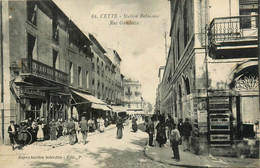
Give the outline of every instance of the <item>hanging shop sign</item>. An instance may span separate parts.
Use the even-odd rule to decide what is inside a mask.
[[[20,91],[20,97],[24,97],[35,98],[45,98],[45,92],[40,91],[35,89],[36,90],[32,89],[21,88]]]

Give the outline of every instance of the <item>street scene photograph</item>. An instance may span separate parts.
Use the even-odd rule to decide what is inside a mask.
[[[259,124],[260,101],[259,96],[259,20],[259,0],[1,0],[0,5],[0,168],[138,168],[205,167],[234,168],[241,167],[256,168],[260,167],[259,152],[260,129]]]

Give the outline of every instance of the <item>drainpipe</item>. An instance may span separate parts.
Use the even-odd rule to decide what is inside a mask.
[[[260,76],[260,65],[259,67],[260,62],[260,58],[259,53],[260,55],[260,42],[259,38],[260,34],[260,30],[259,26],[260,20],[259,13],[260,15],[260,0],[258,0],[258,74],[259,72],[258,77]],[[259,90],[258,88],[259,92],[259,97],[260,95],[260,81],[259,84],[259,88],[258,86]],[[260,97],[259,99],[259,112],[260,110]]]
[[[1,16],[0,20],[1,30],[0,34],[1,38],[1,46],[0,50],[1,50],[0,56],[1,56],[0,60],[1,66],[1,110],[2,126],[1,124],[2,128],[2,143],[4,143],[4,137],[5,139],[4,134],[4,80],[3,63],[3,27],[2,23],[3,24],[2,20],[3,16],[2,7],[2,1],[0,1],[0,5],[1,9],[0,7]]]
[[[205,60],[206,81],[206,95],[207,111],[207,133],[208,133],[207,137],[208,143],[208,148],[207,146],[208,152],[207,150],[208,154],[210,150],[209,151],[210,145],[210,122],[209,107],[209,101],[208,88],[209,86],[208,79],[209,81],[208,76],[208,56],[209,54],[208,49],[209,51],[208,46],[208,38],[207,40],[208,36],[207,33],[209,28],[207,24],[206,23],[205,30],[205,57],[204,62]]]

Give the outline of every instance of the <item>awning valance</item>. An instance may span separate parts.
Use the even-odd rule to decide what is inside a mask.
[[[100,104],[98,104],[92,103],[91,108],[96,109],[100,109],[105,111],[109,111],[112,109],[109,109],[106,105]]]
[[[100,109],[106,111],[110,110],[107,106],[107,104],[101,100],[93,96],[93,95],[81,93],[73,90],[71,91],[78,96],[79,96],[87,101],[81,102],[76,102],[76,104],[91,103],[91,108],[96,109]]]
[[[121,106],[112,106],[113,111],[116,112],[126,112],[127,111],[125,107]]]
[[[93,95],[81,93],[76,91],[72,91],[72,92],[81,97],[92,103],[98,104],[102,104],[106,105],[106,103],[95,97]]]

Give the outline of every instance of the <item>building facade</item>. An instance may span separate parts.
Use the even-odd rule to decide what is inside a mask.
[[[130,79],[125,79],[123,83],[124,87],[124,106],[126,107],[127,111],[142,111],[144,107],[144,101],[142,97],[141,87],[142,87],[139,81],[134,81]]]
[[[194,152],[198,153],[209,151],[215,147],[224,146],[231,146],[237,141],[247,138],[255,138],[259,137],[258,125],[259,121],[259,114],[258,71],[257,67],[258,63],[257,46],[258,25],[257,20],[257,1],[253,0],[248,1],[242,0],[178,0],[180,1],[169,0],[171,5],[171,26],[170,30],[171,44],[162,82],[161,83],[161,91],[162,97],[161,104],[163,113],[167,113],[172,114],[177,122],[179,118],[189,118],[192,124],[193,129],[191,141]]]
[[[1,68],[1,86],[0,84],[1,102],[1,126],[0,135],[3,143],[8,143],[8,137],[7,128],[11,119],[17,123],[30,118],[35,119],[39,117],[44,117],[47,121],[60,118],[67,119],[70,117],[78,117],[81,115],[89,116],[88,112],[94,110],[101,110],[105,111],[110,110],[107,105],[103,100],[109,96],[113,101],[115,85],[110,86],[110,92],[105,92],[105,85],[106,81],[105,76],[106,71],[104,51],[92,35],[86,34],[79,29],[76,24],[65,15],[55,3],[50,0],[43,1],[1,1],[0,29],[1,33],[1,58],[0,62]],[[108,66],[111,71],[110,76],[110,80],[115,79],[115,73],[113,73],[115,65]]]

